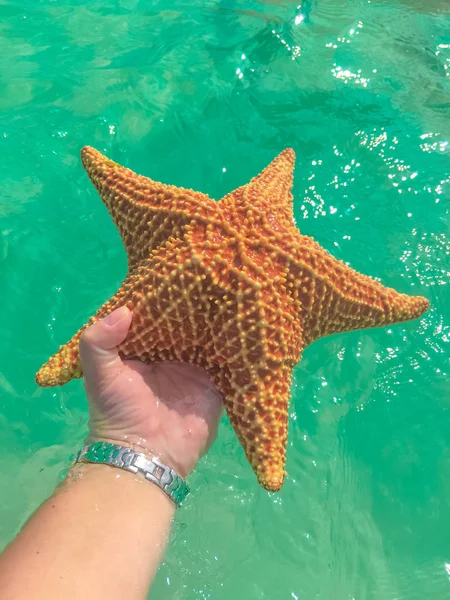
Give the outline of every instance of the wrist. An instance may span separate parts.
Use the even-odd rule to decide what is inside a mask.
[[[66,478],[57,489],[56,493],[63,493],[70,490],[74,486],[88,487],[99,499],[103,496],[112,504],[116,503],[123,506],[125,500],[135,509],[141,511],[141,507],[146,509],[151,505],[163,511],[168,515],[173,515],[176,506],[163,491],[140,476],[128,471],[116,469],[102,463],[77,463],[70,468]]]
[[[100,464],[127,472],[131,472],[142,480],[146,480],[158,487],[179,507],[189,493],[189,486],[181,476],[170,467],[154,456],[146,457],[144,453],[133,449],[129,446],[120,445],[102,440],[98,440],[82,447],[77,455],[75,464]]]

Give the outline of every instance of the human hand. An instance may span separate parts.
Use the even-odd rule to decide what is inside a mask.
[[[90,439],[94,441],[99,439],[123,445],[129,445],[140,451],[154,454],[183,477],[187,476],[202,455],[208,450],[215,438],[223,407],[221,398],[204,370],[192,364],[164,361],[147,364],[137,360],[122,360],[116,347],[126,338],[133,316],[125,306],[112,312],[109,316],[86,329],[80,340],[80,352],[90,413]]]

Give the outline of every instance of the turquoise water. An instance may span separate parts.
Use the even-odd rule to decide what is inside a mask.
[[[8,542],[31,512],[50,492],[86,432],[87,408],[81,381],[48,391],[35,387],[34,372],[116,288],[125,273],[126,261],[117,232],[80,165],[79,149],[87,143],[136,171],[162,181],[201,190],[217,198],[246,182],[287,145],[296,149],[295,216],[302,232],[313,236],[334,255],[400,291],[427,296],[432,309],[420,320],[383,329],[329,337],[308,348],[294,375],[286,485],[274,496],[259,488],[228,421],[224,419],[216,444],[191,478],[193,495],[178,517],[169,550],[150,597],[166,600],[224,599],[437,600],[450,598],[450,387],[448,382],[450,335],[450,142],[450,9],[447,0],[339,0],[298,1],[159,1],[0,0],[0,185],[2,318],[0,322],[0,546]]]

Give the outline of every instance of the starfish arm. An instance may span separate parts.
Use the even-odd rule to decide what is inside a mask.
[[[247,184],[231,192],[220,200],[220,204],[224,207],[235,213],[237,220],[241,220],[245,216],[250,225],[257,226],[261,218],[265,226],[269,225],[269,231],[280,231],[287,226],[292,227],[294,222],[293,213],[293,197],[291,192],[293,183],[293,173],[295,161],[295,152],[291,149],[286,149],[281,153],[258,175]]]
[[[429,302],[425,297],[402,294],[393,289],[384,286],[373,279],[356,271],[333,257],[310,238],[301,235],[301,244],[297,246],[295,253],[291,260],[287,282],[298,305],[298,310],[301,315],[305,346],[320,337],[352,330],[378,327],[418,318],[429,308]]]
[[[216,373],[212,378],[218,390],[222,393],[227,414],[254,472],[260,484],[269,491],[276,491],[280,489],[285,477],[285,469],[288,417],[288,408],[290,393],[291,367],[280,362],[277,366],[273,365],[269,368],[259,369],[258,377],[251,383],[242,385],[247,376],[245,368],[231,372],[226,369]]]
[[[270,279],[261,283],[242,267],[239,251],[225,246],[219,255],[205,253],[202,258],[202,265],[209,265],[208,270],[213,285],[212,296],[219,299],[216,310],[211,313],[209,326],[210,330],[211,347],[208,353],[210,360],[206,368],[217,388],[222,394],[227,413],[259,481],[266,489],[274,491],[279,489],[283,482],[286,445],[290,376],[292,367],[299,360],[302,346],[302,334],[299,319],[293,316],[294,306],[287,294],[282,295],[282,289]],[[201,239],[199,231],[192,231],[192,237],[197,240]],[[218,297],[217,290],[221,291],[222,297]]]
[[[131,326],[126,338],[119,348],[122,358],[135,358],[148,362],[156,360],[176,360],[193,363],[205,367],[209,364],[206,357],[210,343],[209,334],[210,316],[212,304],[211,282],[191,248],[184,240],[173,240],[163,245],[127,277],[119,291],[99,309],[95,315],[53,356],[41,367],[36,377],[37,383],[42,386],[63,385],[72,379],[82,377],[78,348],[80,336],[85,328],[121,306],[127,305],[133,313]]]
[[[202,367],[213,367],[211,336],[210,331],[219,291],[214,296],[211,278],[190,245],[186,240],[175,240],[158,249],[142,268],[142,273],[135,288],[137,292],[133,298],[133,318],[131,327],[126,339],[119,347],[119,353],[126,358],[138,358],[146,362],[158,360],[171,360],[192,363]]]
[[[196,218],[213,219],[218,207],[216,202],[203,193],[164,184],[136,174],[132,171],[117,164],[91,147],[84,147],[81,153],[82,163],[118,229],[128,256],[128,267],[130,272],[155,248],[171,237],[179,237],[183,234],[185,225]]]
[[[79,378],[83,376],[79,353],[79,342],[82,332],[88,327],[100,319],[104,318],[114,310],[122,306],[131,304],[130,300],[133,276],[130,276],[124,283],[114,296],[110,298],[68,342],[61,346],[57,352],[40,368],[36,375],[36,383],[43,387],[51,387],[65,384],[74,378]]]

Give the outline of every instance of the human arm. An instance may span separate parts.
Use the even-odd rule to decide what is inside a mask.
[[[137,600],[146,598],[150,584],[163,556],[175,511],[173,502],[155,485],[137,475],[102,464],[88,464],[74,467],[66,480],[32,517],[0,558],[0,589],[3,597],[13,600],[72,600],[98,598]],[[185,478],[214,439],[222,410],[220,398],[204,372],[196,366],[164,362],[146,365],[137,361],[121,361],[116,348],[125,337],[131,321],[131,314],[124,308],[114,312],[110,323],[98,322],[85,332],[80,345],[90,412],[90,439],[100,439],[130,446],[151,455],[157,454],[161,460]]]

